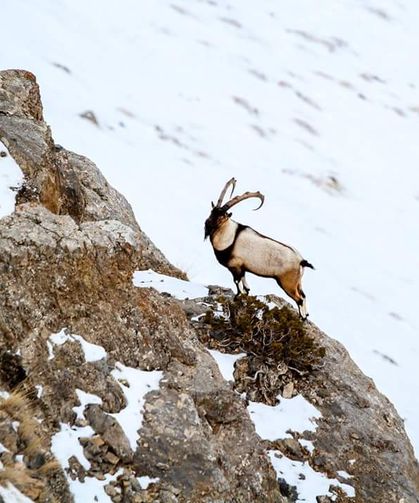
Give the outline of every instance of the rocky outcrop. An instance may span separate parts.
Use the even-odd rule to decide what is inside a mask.
[[[134,270],[149,268],[179,277],[183,274],[173,267],[140,229],[126,200],[108,184],[92,162],[54,144],[49,128],[43,120],[39,90],[32,73],[12,70],[0,73],[0,138],[25,174],[25,183],[18,193],[15,213],[0,220],[0,440],[0,486],[10,483],[35,501],[72,502],[75,487],[94,477],[114,502],[290,502],[292,492],[279,482],[266,453],[268,448],[308,461],[313,468],[339,478],[338,470],[346,470],[356,491],[356,499],[349,500],[342,493],[337,501],[412,503],[417,500],[419,471],[402,423],[393,407],[355,366],[344,349],[310,323],[301,332],[325,349],[324,359],[310,371],[295,371],[292,365],[271,368],[265,354],[252,351],[236,365],[234,389],[221,375],[217,365],[205,348],[220,340],[211,336],[211,323],[190,320],[192,314],[202,313],[218,301],[216,296],[182,303],[149,289],[136,289],[131,282]],[[302,394],[323,413],[315,433],[310,437],[315,447],[311,454],[300,445],[298,436],[269,443],[257,437],[245,401],[236,390],[255,400],[271,400],[272,396]],[[119,376],[118,369],[127,369],[131,372],[161,372],[159,387],[144,395],[144,408],[136,396],[133,403],[128,391],[136,383]],[[72,437],[79,449],[57,464],[62,439]],[[121,419],[128,406],[134,409],[136,445]],[[150,484],[141,486],[140,477],[154,478]],[[255,370],[263,370],[263,379],[254,379]],[[229,351],[227,341],[220,350]]]
[[[326,349],[326,355],[321,370],[308,376],[306,381],[297,389],[322,412],[322,417],[319,421],[314,438],[315,450],[311,457],[311,463],[325,472],[334,476],[342,469],[350,475],[359,501],[419,501],[419,469],[402,420],[389,400],[377,390],[373,381],[362,373],[352,360],[343,345],[328,337],[311,322],[308,327],[309,334]]]
[[[0,141],[5,145],[24,173],[25,182],[17,197],[17,203],[30,202],[39,203],[53,213],[61,215],[69,215],[77,224],[92,221],[115,220],[131,228],[137,235],[141,253],[137,254],[137,268],[142,269],[151,268],[162,273],[178,277],[185,277],[184,273],[172,266],[163,255],[140,229],[129,204],[123,196],[110,186],[95,165],[88,159],[69,151],[54,143],[50,129],[44,121],[39,89],[34,75],[30,72],[18,70],[9,70],[0,72]]]
[[[356,502],[419,502],[419,466],[404,428],[402,420],[389,400],[377,390],[373,381],[362,373],[339,342],[330,338],[309,321],[303,324],[304,336],[313,340],[314,346],[306,349],[302,346],[299,363],[304,362],[305,351],[309,351],[311,356],[316,348],[323,348],[324,355],[312,371],[293,368],[284,364],[280,367],[267,362],[268,345],[260,346],[252,342],[253,352],[241,340],[237,346],[235,339],[229,338],[227,329],[220,334],[219,322],[215,330],[210,317],[207,321],[193,321],[204,343],[223,352],[247,352],[248,356],[242,358],[236,362],[234,377],[236,390],[250,398],[273,406],[272,397],[289,398],[298,394],[302,395],[321,412],[315,432],[295,433],[293,439],[286,438],[265,444],[269,448],[278,450],[291,459],[308,462],[312,468],[355,488]],[[220,310],[219,296],[212,296],[201,300],[205,302],[205,307],[199,300],[183,302],[185,311],[195,320],[197,315],[207,312],[210,303],[214,309]],[[299,442],[300,438],[313,442],[314,450],[310,453]],[[271,295],[270,300],[280,307],[289,306],[288,302]],[[228,308],[234,293],[223,291],[224,301]],[[346,472],[347,476],[341,477],[341,472]],[[342,494],[340,501],[347,501]],[[248,307],[250,314],[253,307]]]
[[[33,75],[22,71],[0,72],[0,137],[25,174],[25,184],[18,194],[16,212],[0,221],[0,367],[6,363],[16,372],[1,372],[1,388],[11,393],[18,389],[31,399],[32,413],[41,424],[46,445],[63,428],[92,428],[94,434],[80,439],[88,464],[74,455],[68,460],[67,479],[71,481],[114,474],[107,490],[115,501],[271,501],[286,501],[280,493],[275,474],[240,398],[223,379],[216,364],[200,343],[179,305],[153,291],[134,288],[131,275],[137,268],[152,268],[179,276],[179,272],[170,265],[140,230],[126,201],[110,187],[90,161],[55,146],[49,129],[43,121],[38,89]],[[128,406],[121,384],[113,375],[116,363],[147,371],[158,369],[164,373],[160,388],[146,396],[143,425],[137,448],[131,452],[114,416]],[[93,361],[86,360],[80,340],[99,345],[106,351],[106,357]],[[101,407],[89,405],[77,416],[74,408],[80,405],[78,390],[95,395]],[[19,442],[6,442],[11,464],[23,453]],[[50,492],[58,501],[72,501],[71,493],[61,487]],[[67,329],[68,339],[61,344],[51,344],[50,335]],[[142,490],[136,476],[159,477],[157,482]],[[39,490],[36,501],[50,501]],[[24,493],[27,486],[14,480],[14,484]],[[208,404],[221,403],[215,413]],[[46,484],[49,476],[35,475]],[[23,468],[29,470],[22,457]],[[38,398],[37,387],[43,391]]]

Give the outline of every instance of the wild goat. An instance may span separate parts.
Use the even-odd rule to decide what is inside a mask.
[[[256,211],[264,204],[264,196],[259,192],[246,192],[239,196],[232,197],[236,182],[234,177],[226,183],[215,206],[212,201],[212,210],[205,223],[205,240],[209,235],[217,261],[231,271],[237,290],[237,295],[243,293],[248,294],[250,290],[245,277],[245,273],[249,272],[261,277],[274,278],[278,284],[297,304],[300,315],[304,320],[308,316],[305,296],[301,284],[304,267],[315,268],[301,256],[299,252],[290,246],[265,236],[259,233],[250,227],[238,223],[231,219],[232,213],[228,211],[235,205],[248,198],[259,198],[261,202]],[[229,201],[223,204],[224,196],[231,185],[232,187]]]

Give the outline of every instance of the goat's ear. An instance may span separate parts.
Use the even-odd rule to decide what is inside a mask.
[[[212,202],[214,201],[211,201],[211,205],[212,209],[215,207],[214,203]]]

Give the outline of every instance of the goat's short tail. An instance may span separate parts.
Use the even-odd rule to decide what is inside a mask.
[[[303,259],[300,263],[300,264],[302,267],[306,267],[310,268],[314,270],[315,268],[312,264],[307,261],[308,260]]]

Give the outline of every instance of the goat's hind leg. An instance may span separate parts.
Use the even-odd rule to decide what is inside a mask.
[[[307,305],[306,296],[300,285],[298,287],[298,291],[300,296],[299,305],[299,310],[301,317],[305,320],[308,318],[309,314],[307,310]],[[300,303],[301,305],[301,310],[300,307]]]
[[[306,320],[308,316],[306,300],[305,295],[300,285],[295,286],[289,285],[291,284],[285,285],[283,283],[280,279],[276,279],[278,284],[284,291],[290,297],[296,302],[299,314],[302,319]]]
[[[298,299],[295,299],[298,307],[299,313],[302,319],[305,320],[307,319],[309,315],[307,311],[307,306],[306,297],[303,291],[299,285],[298,287]]]

